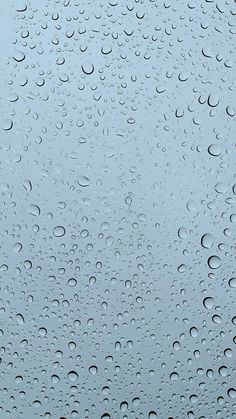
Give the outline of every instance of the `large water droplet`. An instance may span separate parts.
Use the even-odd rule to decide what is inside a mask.
[[[216,269],[220,267],[221,265],[221,260],[218,256],[214,255],[215,256],[211,256],[208,260],[208,264],[211,269]]]
[[[65,235],[65,228],[62,226],[56,226],[53,231],[54,236],[57,237],[61,237]]]

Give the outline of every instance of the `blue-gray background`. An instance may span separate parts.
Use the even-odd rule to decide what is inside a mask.
[[[236,333],[236,292],[235,233],[236,218],[235,133],[235,59],[236,5],[234,1],[137,0],[83,1],[71,0],[0,1],[0,67],[1,71],[0,183],[1,201],[0,280],[0,419],[62,418],[97,419],[230,419],[236,417],[235,353]]]

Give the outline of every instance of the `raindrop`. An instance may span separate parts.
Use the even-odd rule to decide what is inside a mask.
[[[221,265],[221,259],[217,256],[214,255],[214,256],[209,257],[208,262],[209,267],[212,269],[216,269],[220,267]]]
[[[24,318],[22,314],[18,313],[18,315],[17,313],[15,317],[16,319],[16,320],[19,325],[23,325],[25,321],[24,322]]]
[[[201,243],[202,247],[207,248],[205,249],[210,249],[213,245],[213,236],[209,233],[204,234],[201,238]]]
[[[93,365],[89,367],[89,370],[90,374],[95,375],[97,374],[98,370],[98,368],[94,365]]]
[[[21,62],[25,59],[25,55],[24,53],[20,51],[16,51],[13,56],[13,57],[16,62]]]
[[[217,95],[213,94],[210,94],[208,97],[208,105],[212,107],[216,107],[219,103],[219,99]]]
[[[207,297],[203,300],[203,304],[205,308],[209,310],[213,308],[214,304],[214,299],[211,297]]]
[[[90,180],[85,176],[80,176],[78,180],[78,182],[81,187],[85,187],[90,186]]]
[[[212,144],[208,147],[208,151],[210,155],[216,157],[220,155],[221,153],[221,149],[218,144]]]
[[[155,411],[150,411],[148,417],[150,419],[157,419],[157,415]]]
[[[10,119],[5,119],[2,124],[2,129],[6,131],[8,131],[12,129],[13,125],[13,121]]]
[[[233,278],[230,278],[229,282],[228,282],[230,287],[232,288],[236,288],[236,277],[231,277]]]
[[[78,377],[78,375],[75,371],[71,371],[68,373],[68,377],[71,382],[73,382],[77,381]]]
[[[87,61],[85,62],[81,65],[82,71],[85,73],[83,74],[90,75],[94,72],[94,66],[91,62]]]
[[[227,393],[228,393],[228,395],[231,399],[235,399],[236,397],[236,390],[234,388],[230,388]]]
[[[74,278],[70,278],[68,281],[68,285],[72,287],[76,286],[77,282],[78,281]]]
[[[39,206],[35,205],[36,204],[31,204],[29,208],[29,213],[34,216],[37,217],[40,215],[40,210]]]
[[[65,235],[65,228],[62,226],[56,226],[53,231],[54,236],[57,237],[61,237]]]

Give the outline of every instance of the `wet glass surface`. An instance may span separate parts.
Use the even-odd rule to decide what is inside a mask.
[[[234,1],[134,0],[87,1],[71,0],[2,0],[0,4],[0,74],[0,194],[0,419],[184,419],[231,419],[236,417],[235,353],[236,335],[236,283],[235,240],[236,212],[235,45],[236,5]]]

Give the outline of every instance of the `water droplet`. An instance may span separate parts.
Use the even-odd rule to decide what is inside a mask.
[[[13,59],[17,62],[22,62],[25,58],[25,54],[21,51],[16,51],[13,56]]]
[[[228,282],[230,287],[232,288],[236,288],[236,277],[232,277],[229,281],[230,282]]]
[[[77,282],[78,281],[74,278],[70,278],[68,281],[68,285],[72,287],[76,286]]]
[[[80,176],[78,180],[78,182],[81,187],[85,187],[90,186],[90,180],[85,176]]]
[[[208,105],[212,107],[216,107],[219,103],[219,99],[217,95],[215,94],[210,94],[208,97]]]
[[[54,236],[57,237],[61,237],[65,235],[65,228],[62,226],[56,226],[53,231]]]
[[[186,228],[184,227],[180,227],[178,231],[178,234],[179,238],[184,239],[187,237],[188,233]]]
[[[53,384],[57,384],[60,380],[60,378],[56,375],[54,373],[51,377],[51,380]]]
[[[68,377],[71,382],[73,382],[77,381],[78,377],[78,375],[75,371],[71,371],[68,373]]]
[[[44,337],[47,335],[47,329],[43,327],[42,327],[38,329],[39,336]]]
[[[89,370],[90,374],[95,375],[97,374],[98,370],[98,368],[94,365],[93,365],[89,367]]]
[[[198,333],[198,329],[196,327],[192,327],[190,330],[190,335],[195,338],[196,336],[197,338]]]
[[[18,313],[18,315],[17,313],[15,317],[16,319],[16,320],[19,325],[23,325],[25,321],[24,322],[24,318],[22,314]]]
[[[216,157],[220,155],[221,154],[221,150],[218,144],[212,144],[208,147],[208,151],[210,155]]]
[[[209,310],[213,308],[214,304],[214,299],[211,297],[207,297],[203,300],[203,304],[205,308]]]
[[[228,393],[228,395],[231,399],[235,399],[236,397],[236,390],[234,388],[230,388],[227,393]]]
[[[157,415],[155,411],[150,411],[148,417],[150,419],[157,419]]]
[[[221,259],[217,256],[213,255],[215,256],[211,256],[208,260],[208,264],[211,269],[216,269],[220,267],[221,265]]]
[[[229,106],[226,107],[226,112],[230,117],[234,117],[236,112],[234,108],[235,107]]]
[[[86,61],[81,65],[82,71],[85,73],[83,74],[90,75],[94,72],[94,66],[91,62],[87,61]]]
[[[40,215],[40,210],[39,206],[35,205],[36,204],[31,204],[29,208],[29,213],[34,216],[37,217]]]
[[[2,124],[2,129],[6,131],[8,131],[12,129],[13,125],[13,121],[10,119],[5,119]]]
[[[213,236],[209,233],[204,234],[201,238],[201,243],[202,247],[207,248],[205,249],[210,249],[213,245]]]

